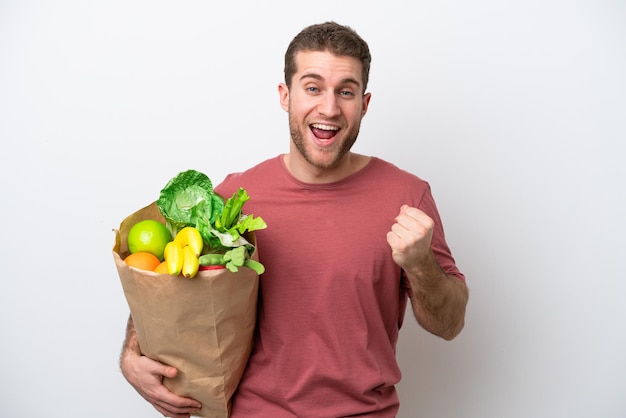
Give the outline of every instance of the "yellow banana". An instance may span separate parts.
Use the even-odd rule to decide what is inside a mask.
[[[178,243],[182,247],[189,246],[193,251],[196,257],[199,257],[202,251],[203,247],[203,240],[201,235],[199,231],[195,227],[187,226],[180,230],[175,236],[174,241]]]
[[[183,256],[182,273],[184,277],[189,278],[193,278],[198,271],[199,267],[199,260],[194,251],[188,244],[187,246],[183,247]]]
[[[166,244],[164,251],[164,259],[166,263],[167,269],[169,274],[176,276],[180,274],[183,266],[184,255],[183,251],[183,247],[179,246],[181,245],[175,241],[171,241]]]

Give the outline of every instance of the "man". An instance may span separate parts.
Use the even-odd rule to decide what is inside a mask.
[[[288,112],[291,138],[289,153],[267,160],[243,173],[230,175],[215,190],[225,197],[243,186],[252,198],[246,203],[246,212],[263,216],[269,227],[257,233],[260,258],[267,269],[260,279],[258,328],[252,355],[233,402],[232,417],[325,417],[365,416],[372,417],[394,417],[400,407],[394,385],[401,379],[395,356],[396,343],[408,299],[418,323],[428,331],[450,341],[463,327],[468,290],[445,241],[441,222],[427,182],[378,158],[351,152],[372,95],[366,92],[371,58],[367,44],[350,28],[329,22],[305,28],[290,44],[285,56],[285,82],[279,85],[280,105]],[[161,384],[162,376],[173,377],[177,370],[142,356],[130,321],[120,364],[127,379],[159,412],[172,417],[186,417],[200,406],[196,401],[174,395]]]

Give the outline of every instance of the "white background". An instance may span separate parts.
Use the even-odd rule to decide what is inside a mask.
[[[382,157],[430,181],[440,210],[449,242],[472,291],[465,330],[456,340],[447,343],[421,330],[409,315],[401,332],[398,353],[404,376],[399,386],[402,418],[626,417],[626,325],[624,255],[626,247],[624,142],[626,138],[626,9],[625,2],[604,0],[448,1],[382,2],[354,1],[281,2],[133,1],[35,1],[0,0],[0,202],[0,368],[2,372],[1,417],[153,417],[160,416],[124,381],[117,366],[128,310],[112,259],[113,231],[123,217],[155,199],[169,178],[187,168],[202,170],[217,183],[229,172],[241,170],[288,149],[287,115],[279,107],[276,85],[282,80],[283,53],[290,39],[306,25],[332,19],[352,26],[369,42],[373,56],[370,87],[373,97],[355,151]]]

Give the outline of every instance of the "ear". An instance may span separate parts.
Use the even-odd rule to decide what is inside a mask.
[[[289,90],[286,84],[281,82],[278,86],[279,97],[281,106],[283,110],[288,111],[289,109]]]
[[[363,95],[362,114],[362,118],[367,112],[368,108],[371,97],[371,93],[367,93]]]

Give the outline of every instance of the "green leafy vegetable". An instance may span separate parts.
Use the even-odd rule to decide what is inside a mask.
[[[204,223],[209,225],[215,222],[221,215],[224,205],[222,198],[214,192],[211,180],[204,174],[194,170],[187,170],[172,178],[161,191],[157,204],[161,213],[164,217],[173,235],[186,226],[195,226]]]
[[[194,170],[187,170],[172,178],[161,191],[160,196],[156,203],[168,226],[173,235],[186,226],[192,226],[198,229],[205,244],[206,252],[226,254],[233,259],[226,260],[230,265],[229,269],[242,266],[252,261],[256,272],[263,266],[248,257],[254,250],[254,246],[244,238],[243,234],[268,227],[262,218],[242,213],[244,203],[250,199],[246,191],[241,187],[226,201],[213,191],[213,186],[209,177],[202,173]],[[234,253],[229,252],[234,249],[238,250]]]
[[[250,258],[248,253],[243,246],[230,250],[223,254],[213,253],[203,255],[199,257],[199,264],[204,266],[217,265],[222,265],[232,272],[237,272],[239,267],[247,267],[253,269],[258,275],[262,274],[265,270],[264,266],[260,263]]]
[[[248,194],[243,188],[239,188],[225,203],[220,216],[215,221],[214,225],[203,225],[203,227],[213,227],[210,230],[211,235],[219,239],[222,246],[229,247],[236,247],[245,244],[241,235],[248,231],[252,231],[266,228],[267,226],[262,218],[243,214],[241,212],[244,204],[249,198]]]

